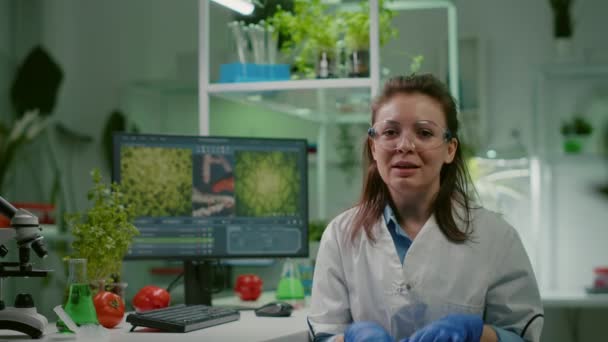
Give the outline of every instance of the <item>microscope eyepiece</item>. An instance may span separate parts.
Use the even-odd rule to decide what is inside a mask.
[[[48,256],[48,252],[43,240],[42,239],[38,239],[33,242],[32,242],[31,246],[34,251],[38,256],[40,258],[45,258]]]

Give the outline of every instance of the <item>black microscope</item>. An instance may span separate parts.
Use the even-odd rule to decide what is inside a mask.
[[[30,249],[33,249],[38,257],[44,258],[48,255],[41,233],[42,229],[36,216],[25,210],[16,208],[0,196],[0,213],[10,219],[10,228],[0,228],[0,241],[15,238],[19,251],[19,262],[0,262],[0,330],[12,330],[21,332],[35,338],[40,338],[45,332],[48,322],[47,318],[37,312],[32,296],[26,293],[21,293],[16,296],[14,307],[7,307],[2,299],[2,283],[5,277],[45,277],[49,271],[34,269],[30,261]],[[0,243],[0,257],[4,258],[9,251],[4,245]]]

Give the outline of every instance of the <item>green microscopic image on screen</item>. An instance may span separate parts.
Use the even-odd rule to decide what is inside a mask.
[[[120,168],[121,178],[120,182],[130,204],[134,206],[137,217],[191,216],[192,208],[191,202],[192,192],[192,153],[190,149],[131,146],[122,146],[121,151],[121,163]]]
[[[301,175],[298,169],[298,153],[275,151],[271,152],[249,151],[236,151],[235,156],[235,186],[236,216],[257,217],[290,216],[297,216],[301,188]]]

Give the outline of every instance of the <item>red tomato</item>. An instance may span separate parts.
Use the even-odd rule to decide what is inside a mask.
[[[125,310],[125,305],[121,297],[112,292],[100,291],[94,298],[94,304],[98,320],[101,325],[107,328],[113,328],[121,322],[123,318]]]
[[[132,303],[133,307],[139,312],[162,308],[169,306],[170,300],[170,294],[164,289],[159,287],[148,285],[150,286],[144,286],[134,297]]]
[[[263,282],[257,275],[253,274],[245,274],[237,277],[235,287],[235,291],[243,301],[254,301],[260,296],[262,289]]]

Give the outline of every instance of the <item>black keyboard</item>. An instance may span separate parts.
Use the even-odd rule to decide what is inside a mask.
[[[236,310],[218,307],[214,307],[203,305],[185,305],[181,304],[155,310],[139,313],[132,313],[127,316],[126,322],[133,324],[131,331],[140,326],[159,329],[163,331],[172,332],[188,332],[229,322],[238,320],[241,314]]]

